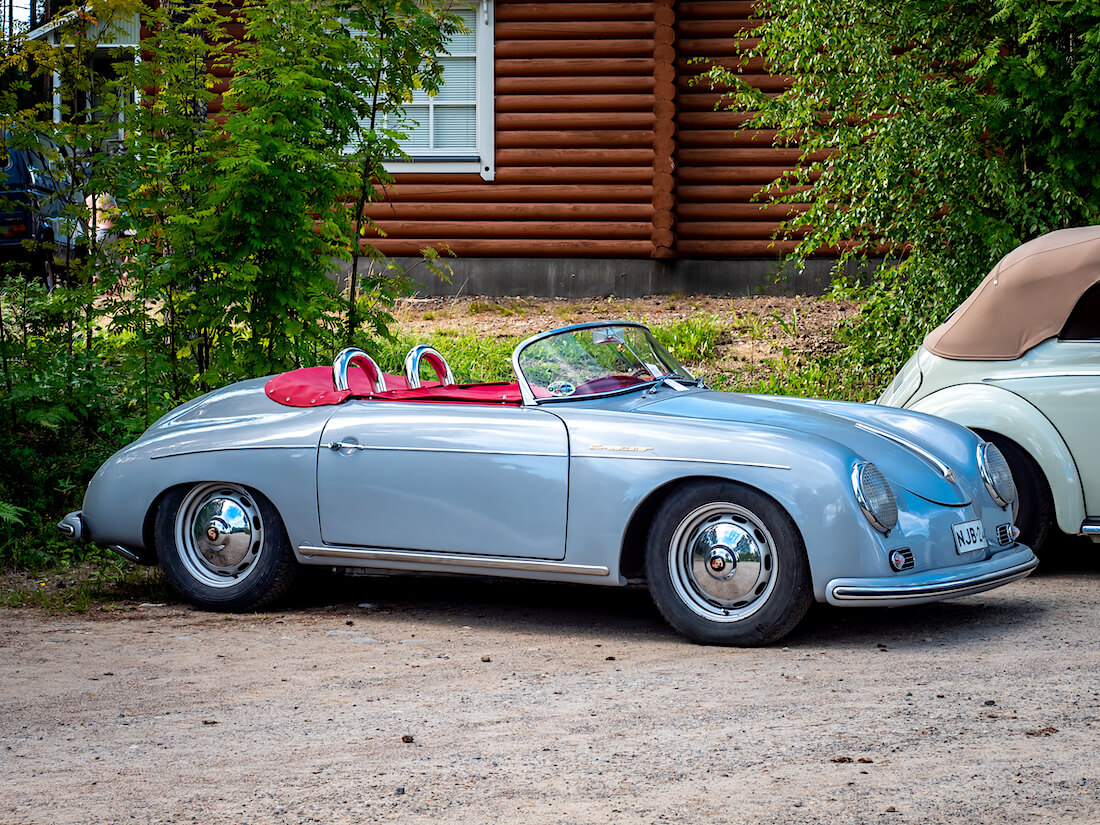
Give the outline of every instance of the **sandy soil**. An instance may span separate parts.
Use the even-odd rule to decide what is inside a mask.
[[[723,374],[745,374],[754,379],[771,371],[766,359],[787,355],[793,357],[808,353],[821,354],[836,348],[833,335],[839,323],[857,314],[858,305],[850,301],[837,301],[805,296],[710,297],[704,296],[655,296],[633,299],[608,298],[585,300],[552,298],[488,297],[407,298],[399,302],[394,316],[401,331],[415,336],[441,330],[484,336],[525,336],[569,324],[593,320],[635,320],[654,325],[669,325],[692,317],[711,316],[722,326],[717,356],[708,368]]]
[[[665,627],[644,591],[463,579],[324,577],[282,613],[247,617],[200,613],[179,605],[123,604],[110,612],[57,616],[30,609],[0,610],[0,750],[5,777],[0,788],[0,823],[57,823],[538,823],[1090,823],[1100,822],[1100,558],[1087,546],[1031,578],[993,592],[931,606],[891,610],[818,608],[783,645],[761,650],[715,649],[690,644]]]

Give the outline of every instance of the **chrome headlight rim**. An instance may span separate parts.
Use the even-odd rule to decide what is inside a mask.
[[[1000,507],[1007,509],[1016,501],[1018,495],[1010,467],[1002,452],[993,443],[986,441],[979,445],[977,451],[977,462],[982,479],[989,494]],[[998,481],[998,470],[997,463],[1007,476],[1007,480],[1002,477],[1000,485]],[[991,457],[990,450],[994,451]]]
[[[852,469],[852,485],[859,506],[865,518],[880,533],[887,535],[896,527],[898,519],[898,510],[895,496],[889,482],[873,462],[859,462]],[[876,480],[880,480],[887,494],[886,511],[879,511],[874,505],[867,493],[868,479]]]

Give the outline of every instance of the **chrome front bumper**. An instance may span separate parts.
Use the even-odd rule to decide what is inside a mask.
[[[840,578],[830,581],[826,587],[826,598],[830,604],[846,606],[872,605],[877,606],[895,606],[921,604],[978,593],[1024,578],[1032,572],[1039,563],[1031,549],[1018,544],[1016,548],[1001,552],[987,560],[953,568],[935,570],[902,577],[882,578]]]

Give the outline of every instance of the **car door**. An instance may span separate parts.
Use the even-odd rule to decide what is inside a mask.
[[[538,409],[473,405],[358,401],[338,407],[324,428],[318,458],[318,501],[322,539],[326,544],[544,559],[564,558],[568,483],[568,441],[564,424],[556,416]]]

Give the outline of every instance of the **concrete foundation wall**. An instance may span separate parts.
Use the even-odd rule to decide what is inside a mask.
[[[803,271],[792,270],[780,275],[778,261],[771,259],[680,260],[672,261],[649,260],[570,258],[555,259],[459,258],[447,261],[453,271],[448,283],[430,274],[420,258],[393,258],[418,286],[418,294],[437,296],[468,295],[584,298],[601,296],[636,297],[665,294],[741,296],[759,294],[790,295],[817,295],[829,288],[831,272],[836,262],[831,259],[811,260]],[[866,265],[851,264],[844,270],[850,277],[871,272]]]

